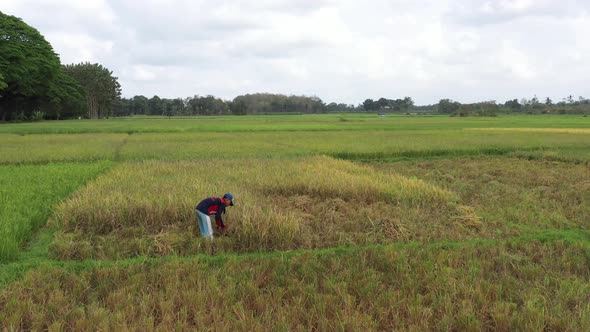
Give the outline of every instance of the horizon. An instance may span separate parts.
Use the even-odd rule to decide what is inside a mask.
[[[27,0],[19,2],[0,0],[3,13],[18,17],[41,33],[58,53],[63,64],[87,62],[99,63],[111,70],[121,83],[124,98],[140,95],[174,99],[197,95],[211,95],[229,101],[239,95],[268,92],[273,94],[317,96],[324,101],[357,105],[367,99],[411,97],[417,105],[433,105],[443,98],[468,103],[492,100],[502,103],[508,100],[537,97],[560,101],[569,95],[586,97],[590,96],[590,46],[585,41],[590,33],[590,3],[581,0],[551,1],[436,1],[371,1],[363,4],[352,1],[267,1],[252,3],[240,0],[218,2],[152,1],[147,3],[98,0],[84,2]]]

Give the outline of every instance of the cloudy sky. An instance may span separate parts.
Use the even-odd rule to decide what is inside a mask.
[[[569,95],[590,97],[590,0],[289,0],[145,0],[141,1],[89,0],[0,0],[0,11],[20,18],[40,31],[52,45],[64,64],[86,62],[100,63],[113,71],[121,83],[124,97],[140,95],[172,98],[211,94],[228,100],[240,94],[262,92],[318,96],[326,102],[360,103],[367,98],[400,98],[410,95],[419,105],[434,103],[443,98],[466,102],[493,100],[500,102],[515,98],[550,97],[556,102]]]

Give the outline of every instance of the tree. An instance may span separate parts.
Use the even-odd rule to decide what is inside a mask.
[[[92,119],[107,117],[112,113],[114,103],[120,98],[121,92],[121,88],[116,77],[112,76],[113,72],[99,64],[91,64],[87,62],[85,63],[66,65],[65,70],[68,74],[75,78],[78,83],[82,86],[85,92],[86,101],[88,113],[87,116]]]
[[[251,94],[241,95],[234,98],[233,103],[239,102],[244,104],[246,108],[246,112],[249,114],[287,113],[319,113],[324,112],[327,110],[326,106],[321,99],[316,96],[297,96],[293,95],[289,96],[279,94],[259,93]]]
[[[366,99],[363,103],[363,109],[364,107],[365,111],[369,111],[378,110],[380,107],[379,103],[374,101],[371,99]]]
[[[50,45],[38,31],[25,23],[20,18],[0,13],[0,120],[5,121],[9,113],[15,113],[21,111],[31,111],[39,105],[41,98],[47,96],[51,83],[57,76],[60,70],[60,60]]]
[[[384,108],[390,104],[390,100],[387,99],[383,97],[382,97],[378,99],[376,103],[378,104],[380,109]]]
[[[407,96],[403,98],[403,109],[407,111],[408,110],[412,109],[414,106],[414,102],[412,98]]]
[[[147,101],[147,114],[154,115],[160,115],[166,112],[163,107],[163,105],[162,100],[156,95],[155,95]]]
[[[404,99],[402,99],[388,100],[388,106],[394,111],[400,112],[401,111],[407,111],[413,107],[414,103],[411,97],[404,97]]]
[[[475,115],[480,116],[489,116],[493,117],[497,116],[497,112],[499,111],[499,107],[494,99],[490,101],[486,101],[473,104],[475,105]]]
[[[461,105],[459,102],[456,102],[449,99],[441,99],[438,104],[438,111],[441,113],[449,114],[453,114],[457,112],[459,109]]]
[[[135,116],[137,114],[146,115],[146,114],[153,115],[160,115],[163,113],[148,113],[149,107],[148,98],[142,95],[137,95],[132,98],[132,112]]]
[[[1,72],[0,73],[0,90],[1,90],[7,87],[8,86],[6,82],[5,83],[4,78]]]
[[[457,115],[461,117],[464,117],[472,115],[475,111],[476,107],[475,104],[460,104],[458,108],[452,115],[453,116]]]
[[[113,116],[128,116],[132,114],[132,103],[133,103],[131,99],[124,98],[120,98],[114,103],[113,108]]]
[[[234,100],[229,104],[230,110],[231,111],[233,115],[246,115],[247,113],[247,107],[246,103],[242,100]]]
[[[177,98],[173,100],[172,100],[168,108],[165,109],[165,115],[169,117],[175,114],[182,114],[184,111],[185,106],[182,98]]]
[[[330,113],[348,113],[357,111],[354,105],[350,105],[343,103],[338,103],[332,102],[326,105],[325,104],[326,111]]]
[[[190,113],[194,115],[221,115],[230,113],[230,107],[227,103],[222,100],[211,95],[201,97],[196,95],[186,103],[188,107]],[[184,108],[184,102],[183,105]]]
[[[553,104],[552,100],[548,97],[547,97],[545,101],[545,105],[548,106],[552,106]]]
[[[83,115],[85,104],[84,91],[83,89],[74,78],[68,75],[61,69],[55,80],[50,85],[47,97],[46,96],[47,101],[43,105],[42,109],[44,109],[49,117],[59,120],[62,118],[75,117]]]
[[[512,99],[514,100],[509,100],[505,102],[504,106],[512,110],[513,111],[518,111],[520,110],[522,106],[518,101],[518,99]]]

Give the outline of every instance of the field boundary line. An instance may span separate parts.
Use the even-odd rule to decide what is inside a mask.
[[[184,256],[171,255],[155,257],[140,256],[131,258],[116,260],[98,260],[92,259],[77,261],[72,261],[44,259],[41,255],[35,255],[24,260],[4,264],[0,266],[5,272],[0,275],[0,289],[4,288],[13,282],[17,280],[29,270],[41,267],[55,267],[79,271],[95,268],[124,267],[136,264],[154,264],[172,262],[187,262],[196,260],[221,263],[229,261],[238,261],[261,258],[276,258],[287,259],[307,255],[317,256],[326,255],[346,255],[368,250],[417,247],[440,250],[449,250],[469,246],[493,246],[498,244],[507,243],[533,242],[550,243],[562,241],[572,244],[581,244],[590,249],[590,230],[549,230],[538,233],[502,239],[487,239],[483,238],[469,239],[462,241],[443,241],[425,242],[413,241],[382,244],[372,244],[363,246],[337,247],[310,249],[298,249],[283,251],[272,251],[241,253],[227,253],[216,255],[200,254]]]

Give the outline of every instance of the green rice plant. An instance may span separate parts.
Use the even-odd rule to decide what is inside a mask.
[[[440,124],[429,118],[414,119],[410,122],[404,118],[399,118],[401,123],[393,122],[377,131],[366,121],[359,122],[358,127],[339,130],[316,130],[304,125],[332,121],[330,117],[304,117],[297,122],[290,120],[283,120],[289,124],[297,123],[301,130],[292,131],[279,125],[272,130],[245,130],[236,132],[177,130],[166,132],[168,127],[148,129],[166,121],[156,120],[150,122],[117,120],[115,133],[83,134],[54,134],[26,135],[0,134],[3,143],[0,147],[0,164],[23,164],[62,161],[115,160],[121,159],[132,160],[156,159],[161,160],[179,160],[261,158],[288,158],[324,154],[344,159],[361,160],[387,160],[474,155],[495,155],[520,154],[524,156],[552,151],[559,153],[567,150],[583,152],[590,143],[590,135],[569,133],[569,131],[582,131],[587,129],[565,128],[538,128],[533,131],[513,130],[463,130],[459,125],[475,125],[461,122],[452,124],[445,118],[435,118]],[[228,122],[248,128],[255,125],[256,118],[265,126],[270,126],[276,121],[253,117],[240,122],[231,118],[225,119],[204,119],[200,121],[219,121],[218,126]],[[193,119],[185,119],[183,123],[203,125]],[[577,156],[578,152],[569,154],[568,158]],[[145,133],[140,125],[149,126]],[[95,126],[100,127],[104,122],[97,121]],[[134,132],[132,127],[140,134],[127,135]]]
[[[157,330],[366,330],[533,330],[539,329],[583,331],[590,329],[590,248],[588,240],[579,242],[562,238],[548,241],[516,239],[512,240],[458,243],[402,244],[371,248],[332,249],[249,255],[236,255],[109,262],[90,262],[42,266],[0,291],[0,328],[10,330],[94,329]]]
[[[5,164],[39,164],[53,162],[92,161],[108,159],[112,160],[117,157],[118,150],[124,142],[127,136],[126,134],[94,134],[72,135],[24,135],[0,134],[0,139],[2,143],[0,146],[0,165]]]
[[[367,131],[372,132],[384,130],[454,130],[468,128],[590,128],[590,122],[585,118],[578,116],[500,116],[493,118],[482,118],[470,117],[466,118],[442,116],[394,116],[380,117],[375,114],[346,114],[346,121],[341,121],[342,114],[316,114],[312,115],[233,116],[181,117],[168,118],[164,117],[136,117],[93,120],[73,120],[7,124],[0,125],[0,133],[21,134],[57,134],[94,133],[199,132],[228,132],[319,131]]]
[[[128,257],[138,255],[187,254],[204,251],[212,253],[278,250],[364,244],[446,236],[454,239],[478,230],[455,231],[454,225],[460,226],[457,217],[464,214],[457,204],[457,197],[450,192],[419,180],[379,171],[372,168],[326,157],[311,157],[302,159],[280,160],[262,160],[256,159],[171,162],[152,161],[121,164],[106,175],[89,184],[56,209],[54,218],[63,231],[57,234],[51,250],[54,257],[71,259]],[[198,237],[194,208],[200,200],[212,195],[219,195],[229,190],[237,195],[236,206],[228,209],[228,224],[234,229],[231,237],[215,239],[211,245],[204,245]]]
[[[131,135],[121,150],[121,158],[128,160],[158,159],[163,160],[236,159],[249,158],[288,158],[324,154],[343,159],[356,160],[386,160],[424,158],[436,158],[487,155],[505,155],[522,152],[527,153],[550,149],[554,150],[571,149],[586,150],[590,142],[590,135],[572,134],[559,132],[483,131],[452,130],[448,129],[432,130],[423,129],[419,130],[340,131],[254,132],[220,133],[216,132],[182,133],[144,133]]]
[[[0,211],[0,236],[2,240],[0,244],[0,261],[12,260],[16,258],[23,243],[31,237],[32,233],[45,223],[52,210],[53,206],[87,181],[110,167],[111,162],[100,162],[85,164],[52,164],[37,166],[0,166]]]

